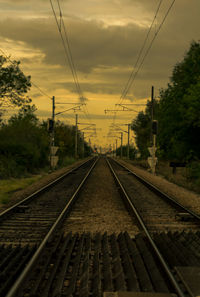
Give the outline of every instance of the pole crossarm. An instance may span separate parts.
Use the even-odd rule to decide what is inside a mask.
[[[111,113],[115,114],[117,111],[118,110],[112,110],[106,109],[104,110],[105,114],[107,113]]]
[[[82,125],[86,125],[95,126],[97,124],[87,123],[80,123],[80,122],[77,124]]]
[[[127,131],[120,128],[115,129],[117,130],[109,130],[112,132],[122,132],[129,133]]]
[[[91,130],[89,131],[93,130],[91,131],[96,131],[96,129],[91,127],[86,127],[84,128],[79,130],[79,131],[88,130],[86,131]]]
[[[138,111],[134,109],[128,107],[125,105],[129,105],[127,104],[116,104],[116,106],[119,106],[123,109],[121,110],[117,110],[120,111],[131,111],[139,113],[138,112]]]
[[[85,127],[81,129],[79,129],[79,131],[88,130],[96,130],[96,128],[92,125]]]
[[[56,104],[64,105],[68,104],[66,105],[86,105],[86,103],[74,103],[66,102],[68,103],[64,102],[65,103],[60,102],[56,102]]]
[[[141,104],[137,103],[139,104],[133,103],[126,104],[122,103],[124,104],[115,104],[115,106],[146,106],[146,104]]]
[[[121,137],[119,136],[110,135],[106,137],[109,137],[107,138],[114,137],[112,138],[117,138],[121,139]]]
[[[112,127],[115,128],[115,131],[121,131],[127,133],[129,132],[125,130],[124,130],[117,124],[112,124],[111,127],[112,129]],[[119,125],[124,125],[128,126],[131,124],[121,124]],[[114,130],[110,130],[113,131],[114,133]]]
[[[54,114],[57,115],[58,115],[71,110],[74,110],[75,113],[76,110],[80,110],[81,105],[73,107],[72,107],[63,111],[56,113]]]

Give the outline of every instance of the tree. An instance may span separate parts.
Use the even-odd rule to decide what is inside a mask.
[[[49,139],[47,131],[40,123],[34,113],[35,107],[26,106],[20,109],[18,114],[14,115],[9,119],[7,124],[3,123],[0,130],[0,176],[3,178],[14,176],[15,177],[19,177],[27,173],[33,173],[37,170],[44,167],[49,164],[48,156],[49,154]]]
[[[17,106],[19,107],[27,104],[31,102],[31,100],[26,94],[30,88],[31,87],[30,76],[25,76],[24,74],[19,67],[20,63],[19,61],[11,61],[10,58],[4,57],[5,56],[0,56],[0,108],[4,108],[10,106]]]
[[[59,160],[59,164],[63,164],[62,163],[66,156],[67,157],[74,157],[75,151],[75,126],[71,126],[67,125],[62,122],[58,121],[56,121],[55,126],[55,144],[60,147],[59,148],[58,152]],[[81,157],[83,154],[82,148],[83,146],[83,140],[82,135],[80,131],[78,131],[78,155]],[[90,154],[90,149],[86,142],[84,142],[84,155],[87,156]]]
[[[151,126],[152,120],[151,118],[152,102],[148,100],[145,111],[143,111],[139,112],[135,120],[132,121],[131,129],[134,131],[135,135],[135,139],[137,147],[141,155],[141,157],[146,159],[149,156],[148,147],[151,146]],[[158,119],[157,118],[159,107],[159,101],[155,99],[154,100],[154,119]]]
[[[164,158],[168,159],[172,159],[185,161],[189,158],[191,158],[191,151],[194,157],[200,158],[200,145],[196,135],[199,135],[200,131],[199,115],[200,105],[200,43],[192,42],[189,50],[186,54],[183,60],[175,65],[170,82],[165,90],[160,90],[160,106],[158,118],[159,122],[159,130],[158,141]]]

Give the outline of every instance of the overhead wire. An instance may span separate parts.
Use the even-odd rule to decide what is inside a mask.
[[[57,0],[58,7],[59,11],[60,19],[60,23],[58,20],[58,16],[57,18],[56,12],[53,5],[52,0],[50,0],[51,7],[56,21],[57,26],[62,42],[64,49],[65,54],[72,73],[73,78],[76,89],[76,91],[79,97],[79,101],[80,100],[85,98],[78,79],[77,73],[73,59],[73,57],[68,36],[65,24],[63,19],[63,15],[61,6],[59,0]],[[88,111],[86,106],[83,106],[83,111],[89,121],[91,121],[91,119]],[[62,28],[64,32],[64,36],[63,38]],[[65,36],[65,40],[64,38]]]
[[[156,10],[156,12],[152,21],[151,26],[150,26],[145,38],[143,42],[142,46],[140,50],[136,61],[133,67],[133,69],[129,78],[127,82],[120,98],[120,99],[125,98],[126,95],[129,89],[129,85],[134,73],[135,69],[136,68],[141,56],[146,44],[152,29],[155,21],[157,17],[160,7],[163,1],[164,0],[160,0],[158,6]]]
[[[58,5],[60,14],[60,27],[61,29],[61,24],[62,24],[64,31],[66,41],[68,49],[69,54],[69,58],[71,65],[72,71],[74,74],[74,76],[76,83],[79,95],[83,97],[83,93],[82,91],[79,83],[77,74],[76,69],[74,64],[71,50],[69,40],[66,29],[64,21],[63,22],[62,12],[59,0],[57,0]]]
[[[168,9],[163,19],[158,28],[155,32],[153,37],[146,51],[145,52],[143,57],[137,69],[138,70],[135,70],[136,66],[135,65],[137,65],[141,56],[147,41],[151,30],[152,28],[158,13],[161,5],[162,4],[162,0],[160,0],[160,1],[156,10],[156,12],[151,25],[149,29],[143,44],[140,51],[136,62],[130,76],[128,82],[127,82],[125,87],[119,100],[119,102],[122,102],[133,84],[133,83],[135,80],[138,73],[142,67],[147,56],[156,38],[164,23],[166,19],[176,0],[173,0]],[[116,117],[116,113],[113,118],[113,121],[115,121]]]
[[[173,0],[173,1],[167,11],[163,19],[155,33],[153,38],[150,43],[150,44],[147,49],[138,68],[133,77],[132,81],[131,81],[129,89],[132,85],[138,73],[142,67],[144,63],[145,59],[147,56],[156,38],[164,23],[170,11],[176,0]]]
[[[156,19],[162,3],[163,1],[164,0],[160,0],[158,5],[153,19],[145,37],[142,45],[138,54],[137,59],[133,67],[132,71],[126,84],[118,101],[117,105],[121,103],[122,103],[126,96],[130,88],[131,81],[134,75],[136,67],[137,67],[139,61],[144,49],[150,34]],[[115,121],[116,117],[116,113],[113,117],[113,121]],[[117,111],[119,110],[117,107]]]
[[[78,80],[75,67],[73,62],[72,55],[69,43],[69,39],[68,39],[64,23],[62,17],[62,13],[59,1],[57,1],[59,6],[60,18],[60,24],[59,24],[55,9],[54,8],[52,1],[53,0],[50,0],[51,7],[53,12],[54,16],[57,26],[62,42],[64,49],[65,54],[67,58],[68,63],[70,67],[75,85],[76,89],[77,94],[78,92],[79,97],[82,97],[83,95]],[[62,26],[63,28],[65,33],[65,37],[67,45],[67,47],[62,33]]]

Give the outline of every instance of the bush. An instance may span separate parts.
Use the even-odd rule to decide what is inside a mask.
[[[43,168],[48,164],[49,145],[49,141],[47,132],[44,127],[42,127],[38,120],[33,113],[32,109],[25,110],[20,111],[18,115],[14,115],[9,119],[7,124],[2,124],[0,131],[0,178],[18,177],[25,176],[29,173],[35,173],[38,169]]]
[[[63,167],[73,164],[75,161],[76,160],[72,157],[71,157],[65,156],[67,157],[64,157],[62,161],[59,165]]]
[[[187,178],[189,179],[197,182],[200,183],[200,161],[195,161],[191,162],[191,163],[187,165]]]

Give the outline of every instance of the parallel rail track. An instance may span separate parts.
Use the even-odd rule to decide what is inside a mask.
[[[44,232],[42,227],[42,233],[38,231],[41,229],[36,226],[33,235],[38,232],[40,233],[39,239],[34,237],[34,245],[39,245],[36,247],[25,246],[25,248],[20,245],[21,239],[24,244],[24,240],[30,242],[30,238],[33,230],[30,230],[27,237],[27,232],[24,232],[24,228],[20,229],[19,234],[15,235],[11,228],[11,235],[8,228],[8,237],[5,233],[6,241],[3,236],[3,240],[6,244],[10,244],[6,246],[5,244],[1,246],[1,252],[0,257],[5,258],[0,267],[4,269],[0,274],[1,279],[0,284],[0,296],[3,297],[9,289],[8,296],[15,296],[19,287],[30,272],[34,265],[36,265],[38,259],[47,244],[55,234],[56,231],[64,219],[82,187],[95,165],[98,159],[87,161],[64,175],[40,190],[13,206],[9,209],[1,214],[1,222],[5,231],[5,225],[8,226],[8,222],[14,218],[14,222],[16,220],[15,213],[16,208],[20,207],[26,203],[30,203],[40,195],[59,183],[72,174],[75,174],[76,171],[80,172],[83,166],[84,169],[76,184],[75,189],[73,186],[73,193],[66,201],[65,197],[61,197],[64,202],[59,205],[59,211],[57,212],[57,216],[53,216],[53,218],[46,227]],[[17,246],[14,250],[9,246],[13,244]],[[48,199],[44,201],[48,204]],[[22,238],[21,238],[18,236],[22,234]],[[35,223],[31,226],[35,227]],[[10,262],[6,268],[9,260]],[[87,169],[89,164],[89,170]],[[19,225],[23,227],[23,224]],[[19,250],[19,253],[16,251]],[[19,272],[20,276],[18,277]],[[53,207],[55,207],[54,203]],[[14,281],[14,285],[12,285]]]
[[[141,177],[137,175],[131,170],[114,159],[110,159],[108,163],[111,169],[119,187],[125,191],[131,202],[137,210],[144,222],[150,232],[175,231],[189,230],[194,231],[198,231],[200,226],[200,216],[184,206],[160,190],[152,184],[148,182]]]
[[[0,214],[0,243],[3,244],[39,244],[55,221],[56,221],[62,211],[71,198],[81,182],[94,162],[94,159],[87,161],[75,168],[71,170],[47,185]]]
[[[160,198],[164,199],[168,204],[172,204],[175,209],[179,211],[185,211],[191,215],[195,221],[192,227],[196,226],[198,231],[200,224],[200,216],[194,213],[179,203],[178,203],[173,199],[143,179],[138,176],[132,171],[115,160],[110,160],[115,167],[115,171],[108,160],[107,162],[112,172],[118,186],[119,186],[125,200],[125,202],[131,212],[133,212],[137,218],[139,223],[143,230],[162,267],[168,276],[170,281],[176,292],[180,297],[184,297],[185,295],[176,278],[169,267],[168,264],[162,255],[158,247],[154,241],[148,228],[144,222],[144,220],[148,222],[148,215],[149,217],[148,211],[153,208],[157,205],[156,211],[157,213],[160,207],[160,203],[158,206],[158,199],[154,204],[153,200],[148,201],[149,199],[149,194],[146,199],[141,201],[141,197],[135,196],[135,191],[129,194],[128,194],[121,181],[121,179],[126,186],[128,185],[127,180],[123,178],[124,172],[120,174],[119,168],[122,169],[133,177],[134,177],[146,186]],[[141,209],[145,209],[144,204],[146,201],[148,206],[147,207],[144,214],[141,215]],[[118,168],[118,174],[116,174],[116,164]],[[152,207],[149,207],[148,203],[150,203]],[[140,207],[142,203],[142,208]],[[138,208],[140,209],[138,212]]]
[[[144,218],[141,217],[141,208],[138,213],[137,208],[133,203],[133,199],[125,188],[130,188],[130,179],[127,187],[127,183],[123,178],[123,186],[119,179],[124,176],[130,177],[131,173],[119,173],[122,169],[118,170],[121,165],[114,165],[115,161],[110,160],[115,170],[109,165],[119,188],[128,206],[137,218],[146,236],[139,234],[134,241],[126,232],[118,235],[113,234],[109,236],[105,233],[101,234],[92,235],[88,233],[78,234],[64,234],[59,232],[58,227],[63,222],[66,212],[95,165],[94,164],[66,206],[62,213],[57,219],[53,226],[39,246],[40,247],[31,246],[17,247],[23,257],[20,264],[23,271],[12,287],[10,286],[14,280],[14,276],[7,281],[0,296],[4,297],[6,290],[11,287],[6,296],[6,297],[39,296],[45,297],[68,296],[90,296],[101,297],[104,291],[112,292],[115,291],[133,291],[175,293],[180,297],[187,296],[184,291],[177,281],[177,277],[174,276],[172,267],[169,267],[155,243],[156,241],[162,246],[163,243],[161,239],[162,235],[157,237],[153,232],[156,230],[150,226],[150,233],[144,222]],[[186,223],[185,227],[194,228],[198,225],[198,215],[195,214],[195,222],[189,225]],[[14,253],[15,249],[14,250],[8,245],[2,247],[4,253],[10,249],[10,254]],[[199,257],[194,256],[188,263],[194,263]],[[8,254],[7,258],[7,262],[12,256]],[[29,259],[28,265],[25,259]],[[4,279],[8,275],[4,273]],[[118,167],[117,174],[114,172]],[[155,235],[155,242],[153,239],[153,235]],[[166,235],[166,240],[170,240]],[[18,263],[16,259],[14,264]],[[5,267],[6,261],[3,261]],[[18,255],[18,262],[20,258]]]

